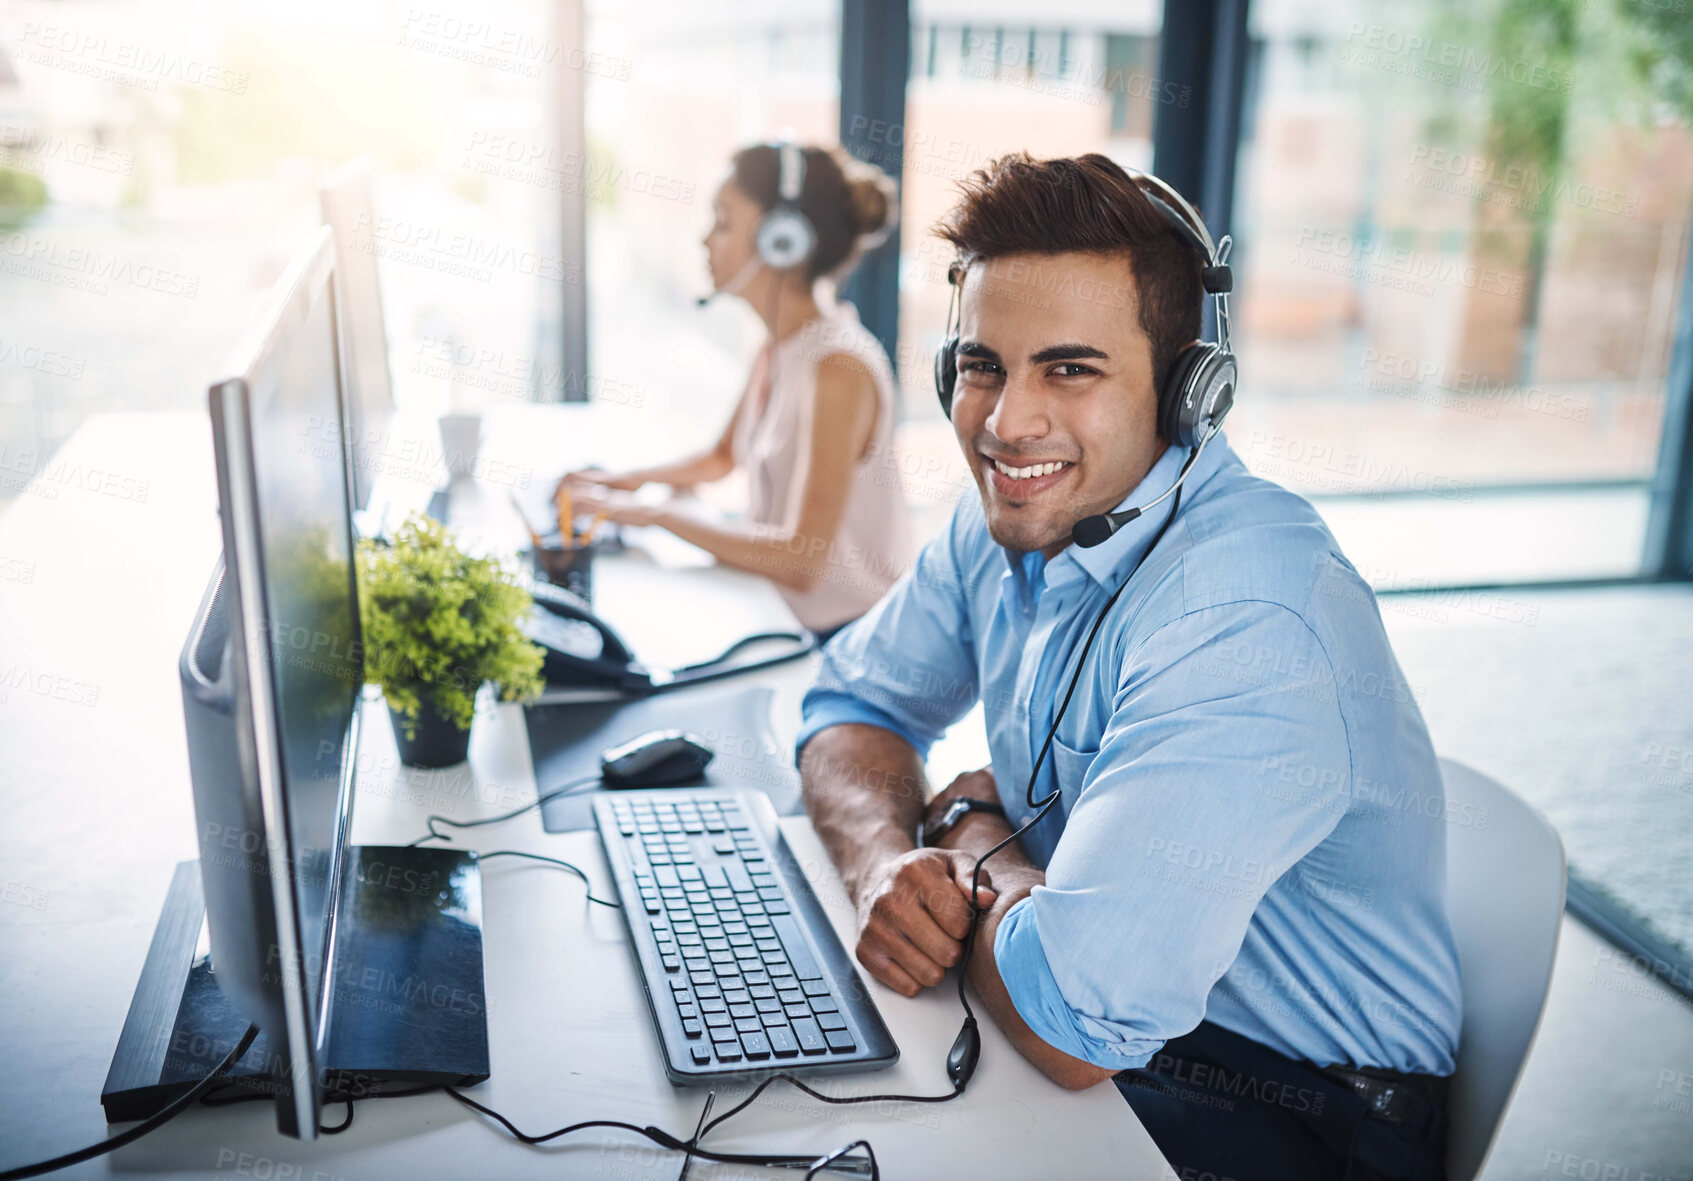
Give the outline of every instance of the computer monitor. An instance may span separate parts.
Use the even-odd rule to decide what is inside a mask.
[[[179,866],[102,1095],[109,1119],[141,1119],[209,1072],[252,1022],[261,1032],[230,1078],[274,1095],[282,1132],[313,1139],[326,1092],[372,1094],[391,1082],[475,1083],[488,1075],[476,856],[458,851],[350,845],[364,662],[356,573],[346,399],[340,380],[333,246],[324,227],[283,277],[209,398],[224,548],[181,654],[180,673],[200,855],[197,874]]]
[[[370,508],[376,465],[370,455],[379,455],[395,407],[377,257],[371,246],[374,217],[370,186],[371,165],[363,155],[334,170],[320,185],[319,197],[322,220],[332,231],[336,256],[335,275],[343,372],[346,376],[349,434],[354,443],[353,492],[355,509]],[[362,233],[366,248],[358,247]]]
[[[325,1030],[324,981],[350,818],[363,676],[347,451],[343,439],[332,246],[325,229],[279,284],[273,305],[236,352],[231,377],[211,387],[210,400],[225,559],[210,591],[221,618],[202,618],[184,653],[182,670],[196,811],[202,840],[201,872],[218,986],[237,1009],[260,1021],[276,1063],[279,1121],[289,1134],[312,1134],[317,1124],[317,1080]],[[241,832],[240,856],[230,857],[224,833]]]

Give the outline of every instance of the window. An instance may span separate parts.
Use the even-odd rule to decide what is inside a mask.
[[[1288,0],[1262,0],[1251,8],[1254,47],[1237,180],[1235,323],[1244,383],[1229,438],[1251,468],[1314,498],[1363,573],[1380,587],[1627,575],[1638,572],[1693,199],[1693,137],[1673,69],[1642,74],[1628,64],[1641,49],[1662,51],[1669,20],[1650,6],[1492,0],[1476,5],[1362,3],[1318,8]]]
[[[224,5],[113,3],[90,8],[25,0],[0,39],[0,435],[12,458],[49,456],[90,412],[169,409],[204,413],[205,391],[280,272],[320,224],[316,184],[331,168],[362,152],[376,161],[375,214],[366,242],[379,255],[397,396],[423,408],[531,395],[560,378],[555,342],[544,327],[559,285],[578,264],[547,245],[553,194],[566,165],[548,158],[550,95],[560,71],[600,68],[554,38],[548,8],[508,1],[432,0],[398,7],[370,0]],[[0,486],[0,502],[23,486],[20,479]]]
[[[838,137],[838,10],[821,0],[754,8],[716,0],[679,7],[626,5],[608,1],[588,6],[588,50],[630,62],[628,76],[587,78],[587,134],[595,175],[611,178],[588,189],[589,326],[591,381],[619,392],[600,401],[641,412],[640,432],[606,431],[605,443],[637,438],[641,451],[607,456],[606,462],[648,463],[714,440],[726,424],[765,332],[759,318],[737,300],[721,299],[702,309],[696,301],[712,289],[702,239],[711,226],[713,197],[737,149],[788,133],[798,142],[834,143]],[[635,182],[645,175],[665,178],[664,185],[643,187]]]

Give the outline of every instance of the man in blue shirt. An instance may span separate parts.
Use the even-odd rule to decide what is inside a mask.
[[[952,425],[977,483],[904,581],[827,646],[798,739],[806,805],[859,908],[858,960],[875,978],[907,996],[938,984],[964,953],[974,867],[1057,791],[1057,807],[984,864],[969,979],[1010,1043],[1057,1084],[1078,1090],[1114,1077],[1181,1177],[1441,1177],[1444,1079],[1453,1070],[1460,1022],[1458,967],[1445,909],[1444,803],[1438,767],[1416,700],[1391,651],[1372,595],[1308,502],[1249,473],[1220,436],[1195,453],[1163,436],[1159,380],[1199,333],[1203,258],[1135,179],[1101,156],[1035,162],[1019,152],[976,172],[938,233],[959,251],[959,327]],[[929,799],[922,762],[932,742],[980,700],[993,762]],[[1154,501],[1192,461],[1181,489],[1092,549],[1070,542],[1082,518]],[[1061,719],[1032,785],[1029,777],[1056,715]]]

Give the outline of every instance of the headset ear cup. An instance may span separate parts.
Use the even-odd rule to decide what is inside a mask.
[[[1191,420],[1184,426],[1184,408],[1195,371],[1213,346],[1202,344],[1189,344],[1178,354],[1160,391],[1158,422],[1159,432],[1168,444],[1191,448],[1196,443]]]
[[[757,237],[757,249],[761,258],[774,269],[783,270],[799,265],[811,256],[815,242],[815,233],[808,219],[797,210],[780,206],[765,215],[761,222]]]
[[[944,416],[950,421],[957,376],[956,353],[959,338],[955,335],[948,338],[936,353],[934,365],[934,371],[936,390]]]

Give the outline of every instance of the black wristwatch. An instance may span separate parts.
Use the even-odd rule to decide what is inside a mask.
[[[952,802],[941,815],[919,831],[919,847],[935,847],[941,839],[970,812],[982,812],[1006,818],[1005,809],[999,804],[971,797],[959,797]]]

